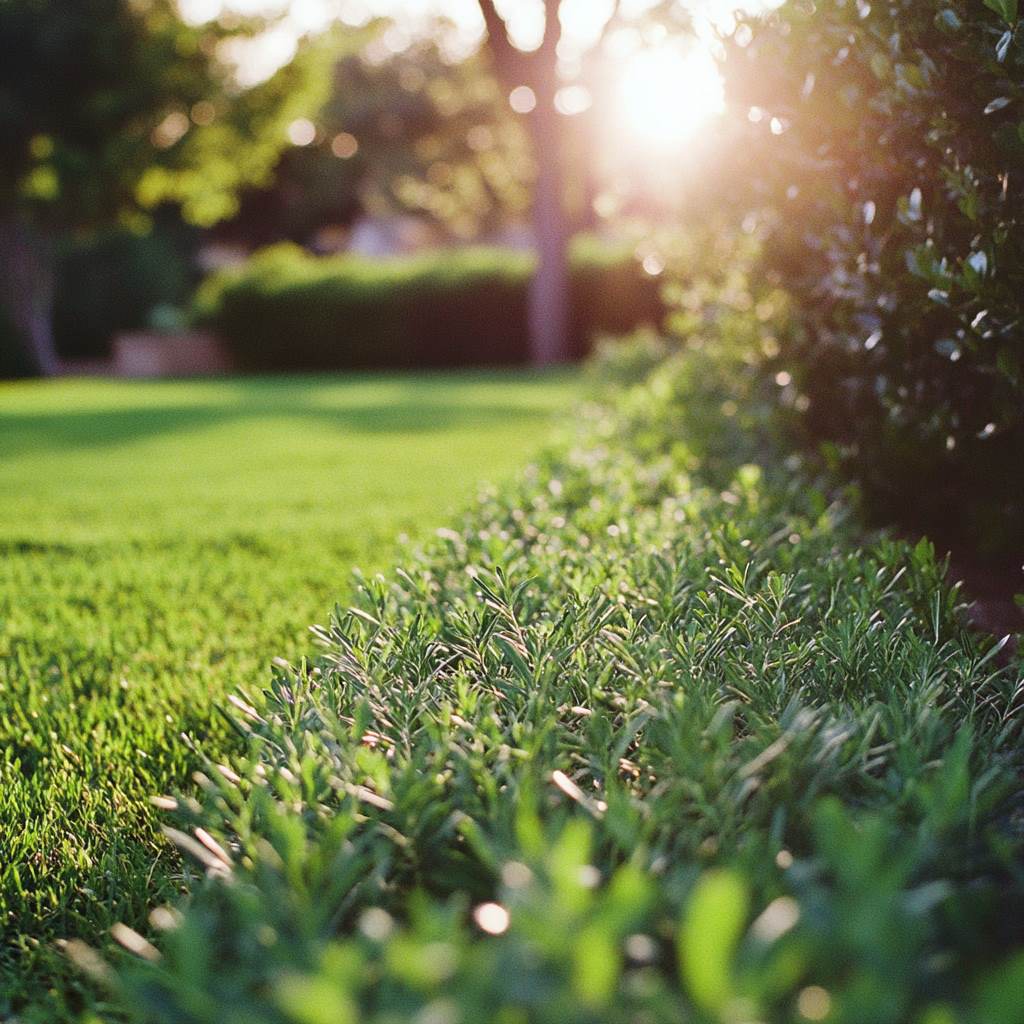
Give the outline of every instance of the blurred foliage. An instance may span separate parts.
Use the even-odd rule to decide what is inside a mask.
[[[347,225],[361,213],[385,215],[406,211],[425,217],[451,236],[467,239],[498,230],[529,209],[530,158],[520,128],[511,116],[496,85],[475,56],[454,64],[443,56],[434,40],[420,40],[395,53],[387,48],[396,26],[376,22],[362,32],[337,39],[343,54],[335,61],[330,96],[312,120],[317,132],[311,144],[291,147],[283,153],[270,187],[244,193],[239,214],[223,231],[259,246],[286,239],[315,246],[318,232],[326,226]]]
[[[719,332],[671,352],[631,387],[654,343],[614,353],[610,380],[576,414],[568,436],[511,488],[485,495],[466,518],[393,575],[362,579],[354,607],[337,609],[315,663],[280,667],[265,693],[240,692],[230,714],[248,753],[205,766],[200,799],[180,798],[170,835],[209,877],[185,906],[154,913],[157,947],[124,930],[120,940],[145,959],[118,971],[115,989],[138,1021],[161,1024],[237,1021],[301,1024],[353,1021],[651,1022],[826,1021],[847,1024],[1011,1024],[1019,1020],[1024,898],[1019,819],[1021,713],[1019,671],[999,666],[999,649],[967,633],[931,548],[879,540],[862,550],[844,506],[777,444],[762,372],[747,358],[760,330],[750,314],[722,309]],[[69,951],[82,967],[107,974],[93,952],[78,944]]]
[[[64,240],[57,257],[54,333],[58,350],[64,359],[102,358],[110,355],[112,338],[123,331],[157,326],[153,319],[162,310],[186,309],[197,281],[192,259],[196,241],[195,234],[173,217],[142,236],[123,229],[109,230],[78,240]]]
[[[256,32],[262,21],[185,25],[173,0],[86,0],[72,4],[47,0],[7,0],[0,7],[3,59],[0,63],[0,210],[30,206],[45,222],[62,227],[104,225],[121,216],[138,222],[139,213],[169,199],[180,203],[188,219],[207,225],[234,211],[236,190],[244,184],[266,179],[285,140],[285,126],[314,100],[322,84],[315,70],[323,64],[315,47],[260,87],[240,90],[223,55],[224,42]]]
[[[268,180],[293,119],[317,103],[328,80],[321,51],[312,45],[265,83],[243,90],[224,48],[266,27],[264,19],[237,19],[192,26],[183,22],[174,0],[6,0],[0,4],[0,264],[0,298],[17,330],[6,340],[4,362],[27,360],[34,372],[56,373],[58,361],[53,335],[55,250],[57,240],[122,227],[140,235],[161,206],[172,203],[190,223],[207,226],[235,212],[239,188]]]
[[[266,369],[292,369],[403,366],[412,367],[520,364],[527,361],[526,295],[535,260],[528,252],[485,248],[444,249],[410,257],[377,260],[353,256],[314,258],[293,246],[283,245],[263,250],[242,267],[216,273],[201,286],[197,300],[197,321],[218,331],[243,366]],[[625,331],[645,323],[657,326],[663,315],[660,281],[643,272],[629,246],[582,238],[574,246],[572,288],[574,316],[573,353],[582,356],[595,333]]]
[[[769,16],[744,23],[730,44],[726,69],[734,102],[751,123],[747,144],[736,149],[731,181],[747,203],[753,191],[767,221],[766,265],[794,295],[805,331],[792,339],[784,354],[808,401],[805,422],[814,437],[834,442],[833,454],[861,479],[875,506],[886,518],[911,518],[918,527],[966,532],[980,547],[1024,549],[1024,295],[1024,192],[1018,171],[1024,157],[1024,43],[1015,0],[869,3],[825,0],[815,5],[791,1]]]

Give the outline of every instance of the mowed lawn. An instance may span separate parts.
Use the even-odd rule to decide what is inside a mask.
[[[180,888],[177,860],[159,837],[149,796],[186,786],[197,759],[180,736],[185,732],[215,756],[230,740],[216,708],[236,686],[258,692],[276,655],[292,660],[314,651],[307,626],[327,619],[336,601],[344,601],[352,568],[383,569],[393,560],[399,535],[425,536],[472,499],[482,481],[498,482],[514,473],[544,442],[554,414],[573,399],[571,375],[478,373],[135,383],[90,380],[0,385],[0,936],[0,1018],[30,1002],[42,1019],[71,1018],[81,1007],[78,985],[65,977],[51,940],[70,935],[97,941],[118,919],[140,926],[150,909]]]

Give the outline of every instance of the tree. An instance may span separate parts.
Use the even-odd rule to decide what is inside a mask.
[[[270,187],[243,191],[240,214],[219,226],[218,236],[260,246],[284,239],[316,247],[324,229],[350,224],[362,213],[385,216],[404,213],[428,220],[437,237],[464,241],[499,232],[528,213],[531,195],[529,144],[484,58],[477,55],[454,63],[445,58],[436,38],[420,38],[407,48],[381,59],[382,39],[391,23],[381,22],[340,34],[330,97],[312,119],[317,131],[308,145],[292,147],[282,154]]]
[[[493,0],[478,0],[487,30],[487,44],[498,79],[508,94],[525,87],[532,91],[532,102],[521,107],[532,145],[536,171],[533,218],[539,266],[532,285],[529,303],[529,324],[532,359],[537,366],[565,362],[569,357],[569,278],[568,255],[570,224],[565,205],[564,133],[556,108],[556,96],[559,88],[558,51],[562,36],[559,0],[543,0],[544,30],[540,46],[530,53],[518,49],[509,38],[506,25]],[[620,6],[616,0],[604,30],[614,23]]]
[[[177,203],[188,220],[207,225],[233,212],[241,185],[267,180],[286,137],[286,125],[304,109],[316,87],[313,59],[291,64],[262,86],[247,91],[238,89],[230,65],[220,58],[225,40],[262,29],[260,21],[194,26],[183,24],[173,0],[0,0],[0,300],[36,371],[47,375],[59,368],[52,332],[53,284],[53,242],[59,231],[83,233],[118,222],[143,227],[147,212],[166,202]]]

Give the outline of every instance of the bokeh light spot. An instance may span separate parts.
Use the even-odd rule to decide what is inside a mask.
[[[509,103],[513,111],[523,115],[531,113],[537,107],[537,98],[534,90],[530,87],[525,85],[521,85],[512,90],[509,96]]]
[[[312,121],[307,118],[298,118],[290,123],[287,130],[287,136],[290,142],[296,146],[307,146],[313,143],[316,137],[316,128]]]

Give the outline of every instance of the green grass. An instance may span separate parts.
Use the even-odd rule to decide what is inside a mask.
[[[150,795],[185,786],[196,759],[178,735],[189,732],[215,758],[224,750],[229,731],[213,709],[234,686],[260,686],[275,655],[295,660],[309,650],[308,625],[324,619],[348,589],[350,568],[380,569],[394,558],[396,536],[429,533],[474,494],[481,480],[500,482],[538,446],[574,389],[568,375],[490,374],[290,378],[132,384],[92,381],[0,386],[0,936],[0,1017],[30,1001],[45,1021],[74,1016],[84,996],[50,948],[53,938],[76,936],[97,940],[114,921],[141,922],[151,906],[179,889],[178,861],[155,836]]]

